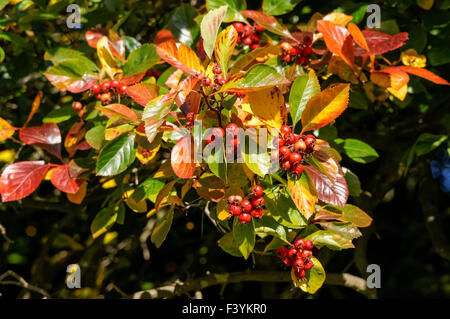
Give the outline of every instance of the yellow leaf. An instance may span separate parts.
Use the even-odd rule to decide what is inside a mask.
[[[125,199],[125,202],[129,208],[133,211],[138,213],[142,213],[147,212],[147,203],[145,199],[141,200],[142,201],[137,202],[133,199],[132,195],[134,192],[134,190],[129,190],[123,194],[123,198]]]
[[[8,149],[6,150],[0,151],[0,162],[10,163],[14,162],[15,157],[15,153],[16,154],[14,149]]]
[[[401,60],[404,65],[409,66],[420,68],[424,68],[426,65],[427,58],[423,55],[419,55],[414,49],[409,49],[407,50],[402,52],[401,55]]]
[[[288,181],[288,189],[292,199],[297,208],[304,217],[308,219],[314,214],[315,210],[315,205],[318,200],[318,196],[317,191],[311,179],[307,173],[304,171],[300,178],[293,178],[289,176]]]
[[[350,84],[336,84],[313,96],[308,102],[302,114],[301,122],[303,127],[302,132],[318,129],[326,125],[337,118],[346,108],[348,104],[348,101]]]
[[[271,88],[257,91],[252,91],[248,92],[248,104],[242,104],[243,110],[254,115],[260,120],[267,125],[275,128],[280,129],[285,119],[286,110],[284,98],[279,89],[275,87]]]
[[[36,112],[40,105],[42,97],[43,97],[43,93],[42,91],[38,92],[38,93],[33,101],[31,110],[27,119],[24,125],[24,127],[26,126]]]
[[[113,52],[112,54],[108,41],[109,43],[108,38],[104,35],[97,43],[97,53],[100,61],[102,65],[102,67],[109,76],[110,78],[114,78],[115,73],[120,73],[122,72],[119,67],[118,69],[118,64],[114,57]]]
[[[434,0],[417,0],[416,2],[418,6],[425,10],[430,10],[434,3]]]
[[[215,53],[216,59],[221,67],[222,73],[224,78],[227,78],[228,66],[229,61],[236,45],[238,37],[238,34],[235,28],[231,25],[224,30],[220,33],[217,39],[215,46]]]
[[[87,191],[87,183],[85,180],[80,186],[79,190],[75,194],[67,193],[66,194],[69,201],[75,204],[81,204],[86,195]]]
[[[324,20],[333,22],[335,24],[339,25],[344,26],[354,18],[352,16],[337,12],[333,12],[333,13],[328,14],[322,19]]]
[[[0,142],[9,138],[14,134],[15,130],[16,129],[12,126],[7,121],[0,117]]]

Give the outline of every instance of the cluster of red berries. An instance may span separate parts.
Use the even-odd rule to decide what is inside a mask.
[[[238,33],[238,37],[237,42],[239,45],[244,44],[249,46],[252,51],[260,46],[261,34],[264,30],[264,27],[256,23],[252,26],[248,25],[244,25],[239,22],[233,23],[233,26]]]
[[[282,137],[275,138],[275,145],[278,145],[278,151],[273,153],[274,156],[279,155],[280,166],[283,170],[290,171],[291,174],[298,177],[303,173],[303,161],[314,152],[314,147],[317,139],[312,135],[295,135],[291,130],[289,126],[283,125],[281,128]]]
[[[239,144],[238,133],[239,135],[239,127],[234,123],[229,123],[226,127],[226,132],[230,132],[232,139],[230,143],[227,143],[227,147],[233,147],[236,153],[237,148]],[[212,130],[211,134],[206,137],[206,144],[210,144],[215,141],[216,138],[221,139],[225,138],[225,130],[220,127],[216,127]]]
[[[113,97],[119,94],[125,96],[129,87],[127,85],[121,84],[119,80],[112,80],[110,81],[105,81],[100,84],[96,83],[92,84],[90,90],[92,94],[96,95],[97,100],[101,101],[104,106],[111,103]]]
[[[191,129],[193,127],[195,118],[195,113],[193,112],[189,112],[186,116],[186,127],[187,129]]]
[[[249,223],[252,219],[252,217],[256,219],[260,219],[262,217],[263,213],[264,200],[263,195],[263,188],[258,185],[254,185],[251,189],[251,195],[250,199],[243,200],[241,196],[237,195],[232,195],[228,197],[227,201],[230,206],[230,213],[234,216],[238,216],[239,222],[243,224]]]
[[[280,45],[282,52],[281,56],[281,60],[288,63],[295,61],[300,65],[308,65],[310,56],[313,54],[312,45],[312,39],[309,37],[305,37],[302,43],[298,45],[293,45],[287,42],[282,42]]]
[[[152,77],[152,76],[156,78],[157,80],[160,77],[163,72],[159,70],[149,69],[146,72],[146,76],[148,77]]]
[[[280,258],[285,266],[293,268],[297,278],[301,278],[305,277],[307,271],[311,269],[314,265],[313,261],[311,260],[313,256],[312,251],[313,245],[312,241],[308,240],[300,239],[296,239],[294,243],[290,249],[283,246],[278,248],[275,252],[276,256]]]
[[[74,101],[72,104],[72,108],[76,111],[77,111],[80,117],[84,116],[83,115],[83,107],[82,103],[78,101]]]

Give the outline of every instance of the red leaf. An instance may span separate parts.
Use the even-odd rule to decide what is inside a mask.
[[[46,150],[61,159],[61,140],[62,142],[60,131],[58,127],[55,123],[45,123],[40,126],[21,128],[19,132],[20,139],[24,142],[29,145],[37,146],[41,148]]]
[[[171,165],[173,170],[178,177],[183,178],[191,178],[195,170],[196,165],[194,161],[193,154],[193,144],[191,135],[189,134],[179,139],[175,146],[173,148],[171,154]]]
[[[155,84],[148,83],[144,83],[142,82],[129,87],[128,86],[127,93],[134,101],[143,106],[146,106],[148,102],[158,96],[158,92],[157,87]]]
[[[295,41],[297,41],[290,33],[287,28],[281,25],[276,19],[276,18],[270,15],[257,11],[250,10],[246,10],[241,12],[242,15],[253,20],[257,23],[261,25],[270,32],[293,39]]]
[[[60,165],[51,171],[51,181],[54,186],[63,192],[73,194],[77,192],[83,180],[78,180],[70,176],[69,165]]]
[[[156,50],[158,54],[164,61],[186,73],[190,74],[194,76],[198,76],[204,73],[204,69],[199,60],[195,52],[187,46],[181,43],[178,48],[176,42],[171,40],[161,43],[156,46]]]
[[[349,65],[354,69],[353,62],[354,55],[353,50],[353,41],[351,36],[348,30],[344,27],[340,25],[337,25],[330,21],[322,20],[317,21],[317,26],[320,33],[322,33],[325,43],[329,51],[339,56]]]
[[[144,72],[142,73],[140,73],[126,77],[122,78],[120,81],[122,85],[129,85],[127,86],[137,83],[143,79],[146,73]]]
[[[318,194],[318,196],[321,201],[342,207],[344,207],[348,197],[348,188],[344,176],[340,174],[336,174],[334,177],[336,178],[334,183],[325,175],[315,168],[311,166],[305,166],[304,168],[308,174],[311,178],[314,184]]]
[[[21,199],[32,193],[39,185],[47,172],[50,166],[43,161],[26,161],[22,162],[18,162],[7,166],[0,177],[0,192],[3,202]]]
[[[388,34],[373,30],[363,30],[362,32],[368,46],[370,50],[369,55],[379,55],[396,49],[404,45],[406,40],[408,40],[408,33],[404,32],[399,33],[393,36]],[[363,48],[358,46],[354,48],[354,52],[355,56],[367,55],[367,51]]]
[[[89,89],[92,85],[92,84],[97,82],[99,80],[93,75],[87,75],[83,78],[76,79],[66,76],[56,74],[52,74],[48,72],[43,73],[47,79],[57,88],[62,91],[68,91],[72,93],[78,93],[83,92]]]
[[[444,85],[450,85],[450,83],[446,80],[427,70],[422,68],[418,68],[409,66],[398,66],[397,68],[401,70],[405,71],[409,73],[426,79],[434,83]],[[383,71],[386,69],[382,70]]]
[[[162,29],[164,30],[160,30],[156,35],[153,42],[156,44],[159,44],[170,40],[174,40],[175,42],[175,38],[171,31],[167,29]]]
[[[103,28],[99,28],[95,29],[89,30],[85,32],[85,38],[89,46],[97,50],[97,42],[104,36],[108,36],[108,44],[113,55],[123,62],[125,62],[124,56],[125,52],[125,45],[123,39],[118,36],[114,31],[110,30],[109,31]]]

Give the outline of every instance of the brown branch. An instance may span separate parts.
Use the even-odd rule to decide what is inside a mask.
[[[144,299],[171,298],[176,296],[185,295],[192,291],[198,291],[211,286],[228,284],[233,283],[238,283],[246,281],[261,282],[292,282],[289,271],[283,272],[237,272],[231,273],[213,274],[198,278],[188,280],[185,282],[176,281],[167,285],[152,289],[137,292],[132,295],[133,299]],[[369,298],[375,298],[374,290],[368,288],[364,279],[347,273],[341,274],[330,273],[326,276],[325,284],[346,287],[354,290]]]
[[[43,289],[37,286],[32,285],[30,284],[23,278],[13,271],[9,270],[4,273],[4,274],[0,275],[0,285],[13,285],[27,289],[27,290],[36,292],[42,295],[46,298],[51,298],[51,296]],[[17,280],[15,281],[5,281],[4,279],[10,276]]]

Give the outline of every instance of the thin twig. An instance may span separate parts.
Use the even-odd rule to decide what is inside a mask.
[[[48,293],[48,292],[41,288],[30,284],[22,277],[18,275],[18,274],[11,270],[9,270],[0,276],[0,285],[13,285],[21,287],[28,290],[36,292],[42,295],[46,298],[50,299],[51,297]],[[16,279],[18,281],[5,281],[4,279],[10,276]]]

